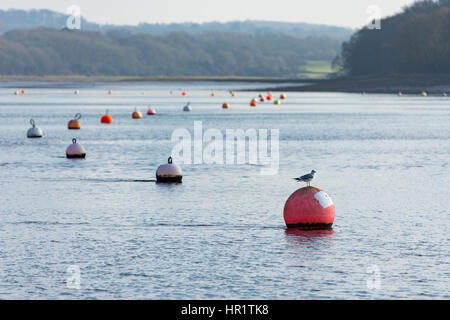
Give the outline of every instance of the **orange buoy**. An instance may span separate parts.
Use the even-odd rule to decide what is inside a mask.
[[[288,228],[317,229],[327,229],[331,228],[335,218],[335,207],[330,197],[323,191],[314,187],[307,186],[296,191],[289,197],[284,207],[284,219]]]
[[[150,107],[149,108],[147,112],[147,115],[155,115],[156,113],[156,111]]]
[[[287,98],[286,94],[281,94],[280,97],[280,99],[285,100]]]
[[[135,110],[132,114],[132,118],[135,119],[141,119],[142,117],[141,111],[140,113],[136,108]]]
[[[101,123],[106,124],[111,124],[113,121],[112,117],[108,114],[109,112],[109,110],[106,110],[105,114],[101,119]]]
[[[229,109],[230,107],[231,106],[227,103],[224,103],[222,106],[223,109]]]
[[[82,145],[77,143],[77,141],[74,137],[74,139],[72,139],[72,144],[68,146],[68,147],[66,150],[66,157],[69,158],[82,158],[84,159],[86,155],[86,151]]]
[[[79,121],[81,118],[81,114],[79,113],[77,113],[73,119],[68,122],[68,129],[74,130],[78,130],[81,129],[81,122]]]
[[[256,107],[257,105],[257,101],[256,100],[252,100],[250,103],[251,108],[252,107]]]
[[[187,96],[187,92],[183,91],[182,94],[182,96]]]
[[[22,93],[23,95],[27,93],[26,92],[23,88],[21,91],[21,95]]]

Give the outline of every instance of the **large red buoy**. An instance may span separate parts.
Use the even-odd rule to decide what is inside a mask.
[[[250,106],[252,107],[256,107],[257,106],[257,102],[256,99],[254,99],[250,102]]]
[[[187,92],[183,91],[182,94],[182,96],[187,96]]]
[[[330,197],[323,191],[317,188],[308,186],[295,191],[288,199],[284,208],[284,219],[288,228],[317,229],[327,229],[331,228],[335,217],[335,207]]]
[[[109,112],[109,110],[106,110],[105,114],[101,119],[101,123],[106,124],[111,124],[113,121],[112,117],[108,114]]]

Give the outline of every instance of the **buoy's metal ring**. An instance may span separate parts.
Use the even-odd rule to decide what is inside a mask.
[[[30,119],[30,123],[33,127],[34,129],[36,125],[35,124],[35,120],[34,119]]]
[[[171,155],[168,159],[168,163],[171,164],[172,164],[172,159]]]
[[[82,116],[81,113],[77,113],[74,118],[76,120],[80,120]]]
[[[73,144],[76,144],[77,141],[76,138],[73,138],[72,141]]]

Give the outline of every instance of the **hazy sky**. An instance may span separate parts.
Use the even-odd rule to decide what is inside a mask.
[[[196,22],[246,20],[267,20],[316,23],[354,27],[359,27],[365,24],[369,16],[366,11],[370,5],[378,5],[381,10],[381,16],[391,15],[400,11],[403,6],[413,3],[414,0],[282,0],[133,0],[120,1],[111,0],[0,0],[0,9],[6,9],[13,8],[18,9],[45,8],[60,12],[66,13],[66,9],[71,5],[80,6],[83,17],[92,22],[116,24],[136,24],[140,22]]]

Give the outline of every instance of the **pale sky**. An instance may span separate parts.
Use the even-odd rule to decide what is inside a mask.
[[[128,0],[124,1],[110,0],[0,0],[0,9],[40,9],[44,8],[64,13],[70,5],[76,5],[81,8],[82,16],[89,21],[104,24],[123,24],[134,25],[140,22],[159,23],[182,22],[204,22],[217,21],[224,22],[238,20],[261,20],[314,23],[343,26],[355,28],[366,24],[370,15],[366,12],[368,7],[376,4],[380,9],[382,17],[389,16],[400,11],[403,6],[411,4],[415,0],[219,0]]]

